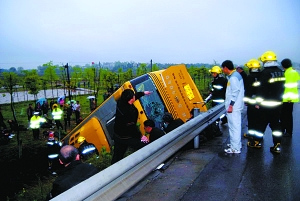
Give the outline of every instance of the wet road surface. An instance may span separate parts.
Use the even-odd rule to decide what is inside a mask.
[[[300,104],[294,104],[294,134],[292,138],[284,137],[281,146],[282,149],[281,154],[274,154],[270,152],[270,147],[273,146],[271,134],[271,130],[267,127],[261,149],[248,148],[246,144],[248,139],[242,138],[242,142],[243,146],[241,154],[228,154],[223,151],[229,139],[227,126],[222,126],[223,136],[219,137],[200,145],[200,149],[192,149],[180,151],[167,161],[165,163],[164,170],[158,170],[154,171],[130,190],[121,196],[117,201],[150,201],[169,200],[174,201],[178,200],[185,201],[195,200],[203,201],[225,201],[233,200],[240,201],[261,200],[296,201],[300,200],[300,124]]]

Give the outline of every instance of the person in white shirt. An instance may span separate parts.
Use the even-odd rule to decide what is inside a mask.
[[[225,106],[227,113],[229,131],[230,139],[230,144],[228,144],[228,148],[224,150],[227,153],[232,153],[237,154],[241,153],[241,115],[244,105],[243,96],[244,98],[244,85],[242,76],[235,70],[232,61],[227,60],[222,63],[223,72],[227,75],[229,79],[227,84],[225,100]]]

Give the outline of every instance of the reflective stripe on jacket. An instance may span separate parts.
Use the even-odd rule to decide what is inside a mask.
[[[57,108],[53,110],[52,115],[54,120],[60,120],[62,116],[63,112],[61,109]]]

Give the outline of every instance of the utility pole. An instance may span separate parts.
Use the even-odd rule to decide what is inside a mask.
[[[71,103],[71,98],[70,89],[71,85],[70,87],[70,83],[69,68],[68,63],[64,66],[67,70],[67,75],[68,89],[68,94],[69,100]]]
[[[151,71],[149,72],[152,72],[152,60],[151,58],[150,63]]]

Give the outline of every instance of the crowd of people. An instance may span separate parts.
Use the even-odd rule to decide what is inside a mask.
[[[71,118],[74,113],[75,115],[75,124],[79,124],[82,120],[80,113],[80,105],[79,101],[71,101],[68,103],[63,103],[60,101],[55,102],[54,100],[51,100],[50,105],[46,99],[43,103],[37,102],[34,108],[30,102],[26,111],[28,120],[29,126],[33,133],[33,139],[36,140],[40,139],[40,129],[45,128],[52,129],[63,130],[67,131],[67,128],[71,128]]]
[[[272,51],[267,51],[260,56],[258,60],[254,59],[249,60],[245,65],[249,70],[249,75],[247,75],[242,67],[234,68],[233,62],[229,60],[224,61],[221,65],[223,73],[227,76],[227,82],[226,87],[219,79],[221,72],[218,66],[213,67],[211,71],[214,78],[212,85],[212,90],[210,96],[205,101],[213,100],[213,105],[217,102],[225,102],[226,114],[228,121],[229,134],[230,138],[230,142],[224,152],[229,153],[237,154],[241,153],[241,136],[248,138],[247,146],[250,148],[261,148],[265,131],[268,125],[272,131],[273,145],[269,150],[273,153],[279,154],[281,151],[281,141],[283,136],[290,137],[293,135],[293,103],[299,102],[298,83],[300,79],[297,71],[293,69],[291,60],[287,58],[282,60],[280,65],[277,60],[277,55]]]
[[[205,100],[205,104],[212,99],[212,107],[224,102],[226,113],[216,121],[216,126],[228,124],[229,134],[229,142],[224,150],[225,153],[234,154],[240,154],[242,149],[241,136],[248,138],[247,147],[252,148],[261,148],[266,127],[270,127],[272,131],[273,146],[269,148],[271,152],[279,154],[281,150],[281,141],[283,136],[293,137],[293,104],[299,102],[298,85],[300,78],[298,72],[294,70],[290,59],[283,59],[281,62],[282,70],[278,62],[276,54],[268,50],[257,59],[251,59],[244,65],[249,71],[248,75],[241,66],[236,68],[231,60],[226,60],[219,66],[213,66],[210,72],[213,78],[209,95]],[[146,134],[142,135],[137,125],[138,117],[138,111],[133,102],[146,95],[151,95],[151,91],[135,92],[130,89],[125,89],[117,102],[114,126],[114,149],[111,164],[116,163],[122,159],[129,147],[137,150],[154,141],[182,125],[184,121],[180,119],[174,119],[171,113],[165,113],[162,119],[163,123],[162,128],[155,127],[155,122],[149,118],[143,124]],[[92,165],[83,162],[93,155],[99,156],[98,149],[81,135],[78,139],[79,148],[69,145],[62,145],[55,137],[55,131],[46,133],[48,149],[49,169],[55,174],[55,164],[61,164],[65,167],[63,172],[56,178],[48,198],[52,198],[67,190],[100,171]],[[50,102],[44,101],[41,105],[38,101],[35,107],[30,104],[27,109],[27,115],[33,134],[33,139],[38,140],[41,125],[58,130],[70,127],[71,115],[75,114],[76,123],[80,122],[80,102],[65,104]],[[0,109],[0,126],[4,127],[3,117]],[[49,111],[52,117],[48,119]],[[63,118],[64,125],[60,122]],[[91,107],[91,111],[96,108]]]

